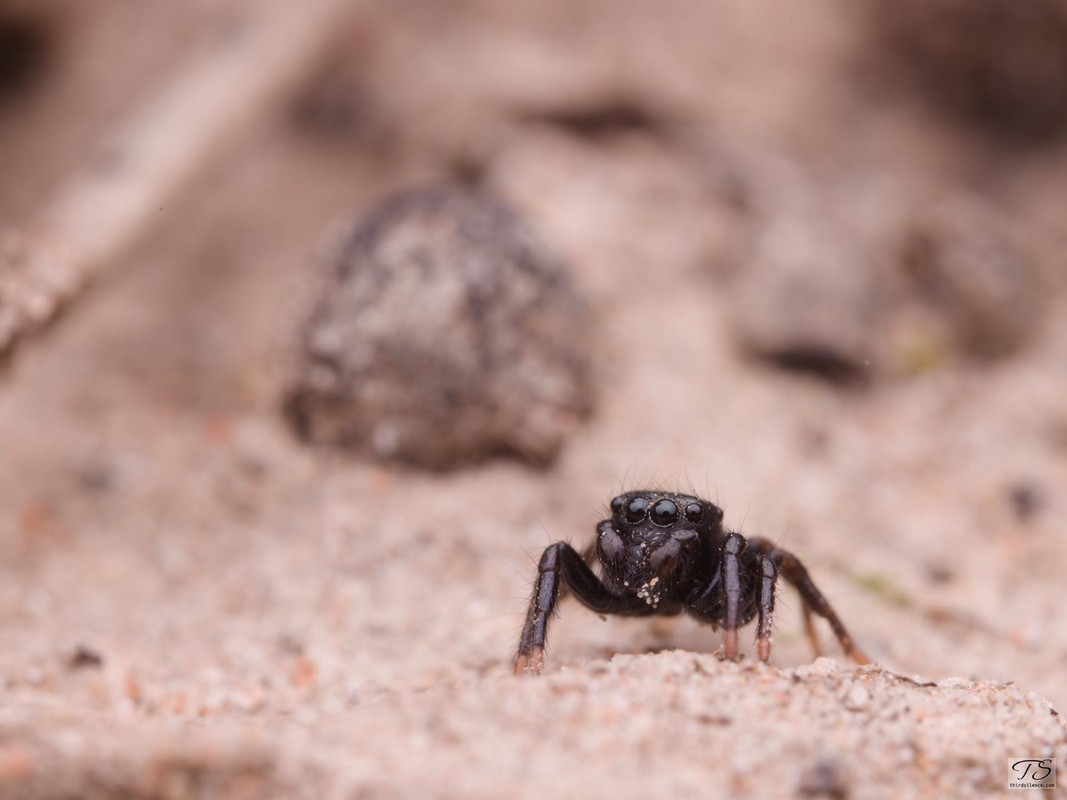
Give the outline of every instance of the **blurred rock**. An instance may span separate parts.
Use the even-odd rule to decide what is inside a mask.
[[[1067,127],[1067,0],[982,0],[871,0],[871,20],[892,69],[901,73],[940,110],[947,110],[999,135],[1017,139],[1040,139],[1063,133]]]
[[[53,49],[54,26],[48,14],[27,3],[18,4],[6,3],[0,5],[0,107],[9,99],[28,90],[37,83],[47,70]]]
[[[104,657],[98,651],[91,647],[84,644],[78,644],[66,654],[64,661],[67,668],[73,670],[95,668],[99,668],[103,666],[104,662]]]
[[[862,378],[869,370],[875,347],[874,325],[879,311],[877,269],[848,226],[825,200],[812,194],[803,197],[803,201],[786,203],[766,212],[766,219],[756,225],[752,246],[734,280],[733,325],[741,346],[758,357],[785,369],[811,373],[832,382],[849,383]]]
[[[931,336],[943,340],[945,347],[968,357],[989,358],[1011,355],[1033,336],[1044,315],[1046,290],[1039,264],[1029,255],[1000,214],[970,197],[955,196],[916,215],[902,235],[899,264],[912,302],[913,325],[929,330]]]
[[[811,177],[779,181],[781,198],[763,196],[756,208],[750,246],[735,274],[732,299],[734,333],[741,346],[758,358],[782,368],[811,374],[831,382],[854,386],[870,377],[916,373],[959,359],[994,359],[1014,355],[1032,339],[1044,319],[1049,283],[1039,260],[1025,247],[1003,215],[967,192],[948,195],[936,203],[890,187],[884,192],[870,180],[868,190],[821,186]]]
[[[303,364],[287,403],[287,413],[304,439],[441,470],[499,454],[513,454],[540,465],[552,460],[591,405],[586,346],[587,309],[572,285],[565,267],[506,205],[488,193],[462,188],[433,188],[406,194],[382,206],[361,223],[342,247],[321,298],[303,334]]]
[[[809,769],[804,772],[796,790],[796,796],[804,798],[822,798],[826,800],[845,800],[849,795],[849,783],[840,764],[833,760],[827,759],[821,759],[813,763]]]

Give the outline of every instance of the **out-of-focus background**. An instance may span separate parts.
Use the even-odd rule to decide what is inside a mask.
[[[1067,628],[1062,624],[1067,468],[1067,4],[1063,0],[732,2],[527,1],[101,2],[1,0],[0,18],[0,797],[561,796],[595,780],[589,796],[971,796],[1006,791],[1010,760],[1067,753],[1062,723],[1032,694],[1067,704]],[[781,589],[774,669],[718,664],[719,634],[687,621],[604,621],[573,603],[561,607],[542,679],[513,680],[511,661],[540,551],[557,538],[584,545],[614,492],[644,486],[691,489],[723,506],[728,527],[774,539],[799,554],[865,649],[888,670],[941,683],[905,683],[882,671],[853,672],[824,630],[828,661],[811,666],[795,594]],[[528,300],[506,274],[471,319],[445,316],[439,338],[427,306],[482,285],[482,257],[456,255],[457,277],[421,284],[417,268],[341,245],[357,222],[397,192],[452,185],[502,198],[545,260],[529,329],[514,327]],[[329,414],[355,415],[357,434],[311,445],[292,404],[324,385],[316,350],[340,344],[323,402]],[[442,351],[419,357],[459,366],[463,397],[424,364],[348,364],[363,341],[409,353],[413,329]],[[344,277],[362,270],[407,279],[386,313]],[[404,388],[405,422],[359,395],[367,385]],[[432,252],[438,223],[415,220],[398,240]],[[525,387],[530,363],[560,379],[544,397]],[[471,367],[463,342],[513,347]],[[449,425],[453,405],[474,409],[462,425]]]

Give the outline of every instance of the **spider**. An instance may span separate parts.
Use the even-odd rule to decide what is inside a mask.
[[[738,628],[757,617],[757,647],[759,660],[769,662],[776,584],[780,573],[801,596],[805,629],[816,656],[820,652],[812,614],[826,618],[845,652],[858,664],[871,663],[867,656],[857,647],[839,617],[811,579],[804,565],[791,553],[762,538],[747,539],[722,527],[723,511],[714,504],[694,496],[664,491],[645,490],[626,492],[610,501],[611,517],[598,523],[596,544],[582,554],[562,540],[547,547],[539,561],[538,575],[513,667],[516,675],[542,672],[548,621],[563,590],[569,589],[586,607],[602,615],[641,616],[687,614],[724,630],[722,656],[731,661],[739,658]],[[594,555],[601,566],[599,578],[590,566]]]

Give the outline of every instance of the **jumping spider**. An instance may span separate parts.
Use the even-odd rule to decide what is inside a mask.
[[[738,660],[738,628],[757,617],[757,647],[759,660],[767,663],[771,654],[772,616],[779,573],[800,593],[806,633],[817,656],[820,650],[811,614],[817,614],[828,621],[845,652],[860,665],[870,660],[854,643],[846,628],[796,556],[763,538],[746,538],[722,527],[723,510],[699,497],[670,492],[648,490],[625,493],[611,500],[611,518],[598,522],[596,543],[584,555],[562,540],[547,547],[539,561],[538,576],[513,667],[517,675],[542,672],[548,621],[563,589],[568,589],[586,606],[597,613],[627,616],[676,615],[684,611],[699,620],[724,629],[723,656],[729,660]],[[590,566],[594,554],[602,569],[599,578]]]

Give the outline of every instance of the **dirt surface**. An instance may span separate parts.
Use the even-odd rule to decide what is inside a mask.
[[[1067,468],[1067,342],[1062,227],[1067,145],[1054,137],[1008,149],[877,76],[870,25],[847,3],[678,4],[651,17],[642,2],[561,3],[372,4],[303,91],[200,177],[91,294],[4,370],[0,393],[0,797],[473,797],[596,796],[919,797],[1019,795],[1007,788],[1014,760],[1055,756],[1067,770],[1067,728],[1050,707],[1067,705],[1067,629],[1062,624]],[[566,260],[590,305],[595,409],[547,470],[508,459],[441,474],[390,466],[302,446],[281,415],[300,328],[320,286],[320,264],[356,218],[398,189],[459,176],[500,191]],[[778,202],[794,183],[873,225],[826,224],[859,269],[893,269],[892,248],[878,249],[882,221],[904,219],[944,195],[979,194],[1031,249],[1044,301],[1009,354],[979,357],[896,315],[892,366],[828,382],[824,370],[756,357],[743,344],[741,279],[755,237],[791,205]],[[878,667],[811,660],[795,594],[782,590],[773,668],[755,665],[750,630],[742,665],[718,662],[719,634],[688,621],[603,621],[572,602],[561,608],[542,678],[512,678],[511,664],[540,550],[561,537],[584,546],[613,493],[647,484],[691,489],[724,507],[728,527],[774,539],[798,553]],[[91,15],[74,2],[59,4],[41,76],[0,105],[0,153],[14,168],[0,190],[5,220],[23,225],[117,117],[151,94],[152,82],[233,21],[209,4],[107,4]]]
[[[517,797],[660,796],[666,791],[703,796],[816,797],[989,796],[1007,788],[1004,777],[1019,752],[1064,757],[1064,747],[1048,752],[1048,743],[1062,738],[1063,724],[1047,702],[1012,685],[954,679],[925,684],[872,667],[843,671],[829,658],[791,669],[724,663],[712,656],[674,651],[593,661],[535,680],[518,681],[509,675],[482,675],[359,700],[349,686],[302,687],[279,705],[280,692],[254,700],[230,696],[210,719],[179,724],[163,715],[129,714],[123,725],[145,743],[133,752],[114,743],[112,725],[81,709],[55,713],[48,735],[33,727],[41,709],[30,706],[7,726],[22,741],[24,777],[16,796],[141,797],[173,796],[446,797]],[[272,716],[270,727],[249,721]],[[8,754],[9,772],[18,755]]]

